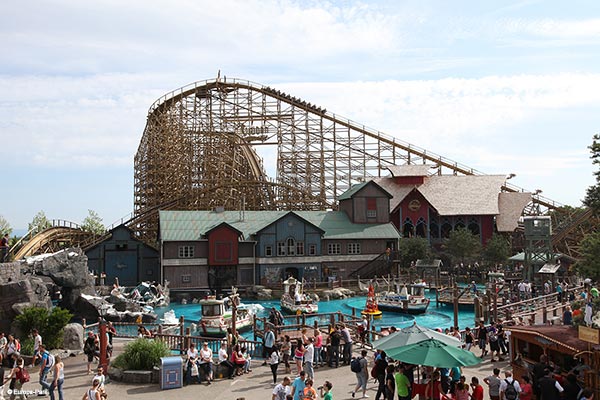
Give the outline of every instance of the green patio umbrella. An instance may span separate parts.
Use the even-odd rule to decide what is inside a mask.
[[[483,361],[471,352],[442,342],[435,339],[428,339],[417,343],[389,350],[386,350],[387,356],[393,359],[407,363],[417,365],[445,368],[449,368],[459,366],[475,366]]]
[[[420,326],[415,323],[411,326],[402,329],[387,336],[372,342],[373,348],[388,351],[404,346],[420,342],[431,338],[436,339],[449,345],[457,347],[462,346],[462,343],[456,338],[425,327]]]

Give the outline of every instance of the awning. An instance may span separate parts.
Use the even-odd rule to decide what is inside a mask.
[[[561,266],[560,264],[551,264],[547,263],[549,264],[544,264],[540,270],[539,269],[538,273],[547,274],[554,274],[558,271]]]

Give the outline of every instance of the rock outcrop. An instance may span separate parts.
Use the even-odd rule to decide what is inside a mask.
[[[84,341],[84,329],[82,325],[77,323],[70,323],[65,326],[64,330],[63,341],[63,349],[68,350],[80,351],[83,349]]]
[[[343,288],[334,288],[336,289],[327,290],[323,291],[322,295],[327,299],[344,299],[346,298],[355,296],[355,292],[349,289]]]

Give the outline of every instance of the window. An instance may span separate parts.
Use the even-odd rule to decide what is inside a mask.
[[[191,281],[191,275],[181,275],[181,279],[182,283],[190,283]]]
[[[296,254],[300,256],[303,256],[304,254],[304,243],[302,242],[296,242]]]
[[[178,251],[179,258],[193,258],[194,256],[194,247],[192,246],[179,246],[179,253]]]
[[[285,243],[281,242],[278,242],[277,245],[277,255],[280,256],[284,256],[286,255],[285,248]]]
[[[377,216],[377,199],[375,198],[367,198],[367,218],[376,218]]]
[[[359,243],[348,243],[348,254],[361,254],[361,244]]]
[[[292,256],[294,256],[296,251],[296,244],[294,239],[292,238],[288,238],[287,241],[287,255]]]
[[[309,255],[313,256],[317,254],[317,248],[315,244],[310,244],[309,247]]]
[[[329,243],[328,246],[328,254],[341,254],[341,245],[338,243]]]
[[[267,257],[271,257],[273,254],[272,250],[272,246],[265,246],[265,256]]]

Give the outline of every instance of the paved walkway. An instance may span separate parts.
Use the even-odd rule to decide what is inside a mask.
[[[253,373],[240,376],[232,380],[227,379],[217,380],[209,387],[205,383],[189,385],[179,389],[161,390],[158,384],[126,384],[115,382],[107,383],[107,391],[110,399],[128,399],[159,400],[168,399],[185,400],[198,399],[223,400],[234,400],[243,397],[247,400],[271,399],[272,387],[272,376],[269,366],[260,366],[261,360],[255,360],[252,366]],[[65,360],[65,372],[64,395],[65,400],[74,400],[81,399],[87,388],[91,386],[92,375],[86,375],[86,360],[84,354],[74,357],[70,357]],[[334,399],[351,399],[351,393],[356,383],[355,373],[351,372],[349,366],[341,366],[337,368],[320,368],[315,370],[315,387],[322,385],[326,379],[331,381],[334,386],[332,391]],[[473,375],[479,377],[487,394],[487,388],[481,379],[490,375],[493,368],[497,367],[504,371],[508,366],[507,361],[491,363],[488,355],[485,361],[478,366],[463,369],[468,383]],[[32,382],[25,384],[24,390],[39,390],[37,367],[34,371],[30,369]],[[378,386],[370,379],[367,392],[370,398],[374,398]],[[115,339],[115,355],[122,349],[126,341],[121,339]],[[279,383],[284,378],[283,366],[280,367]],[[354,353],[358,354],[361,350],[354,345]],[[480,354],[478,349],[475,354]]]

